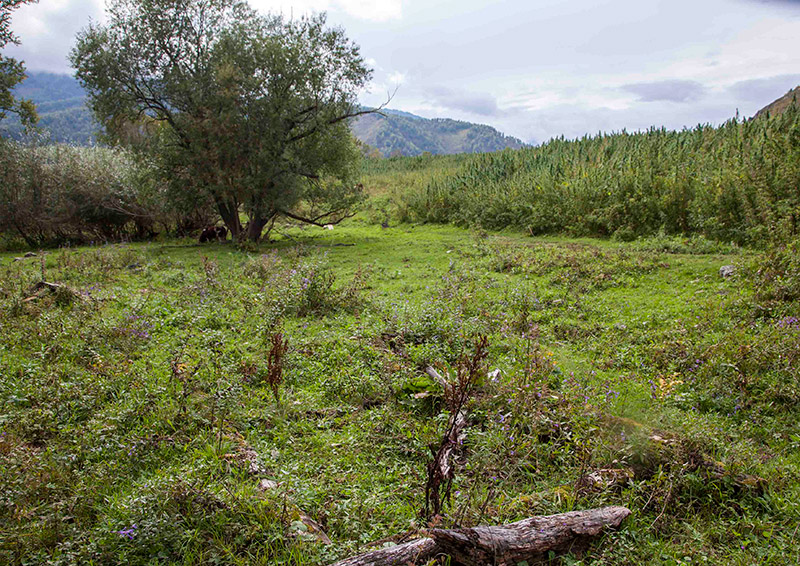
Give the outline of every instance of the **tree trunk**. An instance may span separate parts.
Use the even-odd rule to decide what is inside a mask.
[[[267,224],[268,220],[258,217],[251,217],[247,224],[245,237],[252,242],[257,243],[260,239],[265,225]]]
[[[531,562],[547,558],[549,552],[563,553],[571,551],[581,551],[606,528],[617,528],[630,513],[626,507],[607,507],[547,516],[534,517],[511,524],[460,529],[430,529],[428,538],[423,538],[392,547],[371,552],[337,562],[332,566],[406,566],[410,564],[419,564],[437,555],[450,555],[453,563],[465,566],[505,565],[512,566],[524,561]]]
[[[216,203],[218,211],[224,223],[230,232],[233,239],[237,239],[242,231],[242,227],[240,222],[238,206],[234,206],[233,204],[226,203],[220,199],[216,199]]]

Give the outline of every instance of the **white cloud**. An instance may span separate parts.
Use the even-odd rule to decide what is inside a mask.
[[[78,16],[91,15],[97,20],[103,15],[104,0],[50,0],[50,1],[24,5],[14,12],[12,16],[12,28],[14,32],[23,42],[34,41],[50,36],[57,35],[62,36],[73,29],[77,30],[88,24],[88,17],[85,22]]]
[[[398,19],[402,16],[402,0],[335,0],[335,5],[351,16],[354,17],[372,21],[381,22]]]
[[[577,136],[602,129],[633,129],[661,124],[671,127],[721,121],[733,115],[737,108],[746,117],[786,91],[800,72],[800,0],[577,0],[567,3],[560,0],[374,0],[249,0],[256,9],[297,16],[326,10],[331,25],[343,26],[375,74],[361,99],[364,104],[379,105],[395,92],[390,106],[429,117],[448,117],[488,123],[506,132],[526,140],[562,135]],[[66,58],[77,32],[92,19],[103,21],[103,0],[42,0],[16,11],[12,26],[22,41],[22,47],[9,47],[5,54],[24,59],[29,69],[70,72]]]
[[[53,0],[23,6],[12,14],[12,31],[20,38],[21,46],[8,46],[3,54],[23,60],[29,69],[62,73],[70,71],[67,60],[68,55],[74,43],[76,34],[92,20],[104,21],[104,0]]]
[[[250,4],[255,8],[264,12],[280,12],[287,15],[299,16],[322,11],[340,11],[353,18],[377,22],[383,22],[400,18],[402,14],[402,0],[268,0],[251,0]]]
[[[398,71],[390,73],[387,79],[390,84],[399,85],[405,82],[406,78],[406,75]]]

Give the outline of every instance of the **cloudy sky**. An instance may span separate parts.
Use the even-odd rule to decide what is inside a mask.
[[[541,142],[560,134],[570,138],[603,131],[643,129],[653,125],[673,128],[725,121],[737,112],[746,117],[800,83],[800,0],[299,0],[251,0],[251,5],[263,11],[281,11],[295,16],[312,11],[328,11],[329,23],[344,27],[376,72],[370,90],[361,96],[365,104],[379,104],[396,91],[390,106],[427,117],[447,117],[488,124],[528,142]],[[12,25],[23,45],[6,49],[7,54],[24,59],[29,69],[70,73],[66,57],[77,31],[91,20],[103,21],[103,0],[42,0],[15,13]]]

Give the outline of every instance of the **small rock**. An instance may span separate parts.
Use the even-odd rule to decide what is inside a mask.
[[[583,476],[578,480],[578,484],[581,491],[585,493],[600,492],[613,487],[622,486],[628,484],[634,477],[634,473],[632,469],[618,468],[608,468],[595,470]]]
[[[727,278],[733,276],[735,272],[735,267],[732,265],[725,265],[720,268],[719,273],[720,277],[725,278]]]
[[[278,483],[272,480],[266,479],[261,479],[258,485],[258,489],[262,491],[267,491],[275,489],[278,487]]]
[[[323,227],[327,230],[334,230],[334,226],[330,224],[326,225]]]
[[[28,252],[22,257],[27,258],[36,257],[37,254],[33,252]]]

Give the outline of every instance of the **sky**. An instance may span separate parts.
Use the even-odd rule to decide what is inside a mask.
[[[718,124],[736,115],[747,117],[800,83],[800,0],[413,0],[249,0],[260,12],[281,12],[292,16],[327,11],[329,24],[343,27],[375,72],[368,91],[361,94],[363,104],[380,105],[393,93],[389,106],[429,118],[451,118],[487,124],[529,143],[541,143],[553,137],[573,138],[602,131],[638,130],[654,126],[675,129],[709,123]],[[25,60],[28,70],[71,73],[67,57],[77,32],[91,21],[104,22],[104,0],[42,0],[17,10],[11,23],[22,44],[5,48],[4,54]]]

